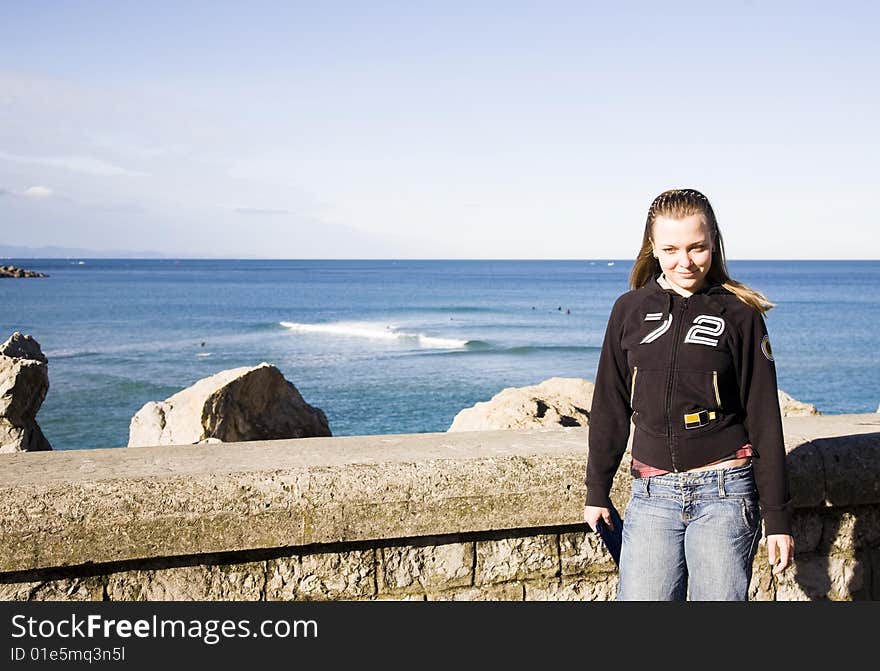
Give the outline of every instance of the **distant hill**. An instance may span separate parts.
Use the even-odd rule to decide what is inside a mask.
[[[168,258],[167,254],[154,251],[120,250],[97,250],[91,249],[50,246],[38,247],[14,246],[0,244],[0,258]]]

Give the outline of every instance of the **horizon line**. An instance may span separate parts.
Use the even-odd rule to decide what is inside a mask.
[[[439,261],[559,261],[582,262],[634,262],[636,259],[611,257],[576,258],[482,257],[336,257],[254,257],[210,256],[127,256],[0,256],[1,260],[87,260],[98,261],[121,260],[170,261],[198,261],[202,260],[221,261]],[[808,258],[804,257],[790,258],[764,258],[726,257],[724,261],[807,261],[826,262],[849,261],[880,261],[880,258],[841,257],[837,258]]]

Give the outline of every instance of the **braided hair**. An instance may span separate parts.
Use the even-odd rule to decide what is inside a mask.
[[[726,265],[723,242],[714,211],[707,197],[695,189],[685,188],[667,190],[656,197],[649,208],[641,247],[630,275],[630,286],[634,289],[644,286],[655,279],[661,272],[659,260],[653,256],[653,227],[657,218],[661,216],[673,219],[680,219],[694,215],[700,216],[707,227],[713,242],[713,248],[710,267],[705,280],[712,284],[720,284],[733,293],[741,300],[750,305],[764,314],[774,306],[764,294],[730,278]]]

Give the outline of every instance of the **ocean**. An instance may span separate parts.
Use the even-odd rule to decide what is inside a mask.
[[[554,376],[594,379],[606,321],[615,298],[626,290],[632,260],[537,261],[533,260],[240,260],[7,259],[6,263],[49,274],[48,279],[0,279],[0,342],[17,330],[36,338],[49,360],[50,390],[36,419],[55,450],[126,446],[130,419],[147,401],[162,400],[202,378],[225,369],[268,362],[277,366],[308,402],[326,412],[333,436],[446,431],[459,410],[488,399],[506,387],[531,385]],[[766,317],[777,366],[779,388],[828,414],[875,412],[880,401],[880,358],[877,335],[880,330],[880,261],[728,261],[731,276],[765,293],[777,306]]]

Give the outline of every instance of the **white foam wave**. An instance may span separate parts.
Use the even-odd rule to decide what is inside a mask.
[[[101,355],[101,352],[95,350],[81,349],[62,349],[58,350],[45,351],[44,354],[48,359],[64,359],[80,357]]]
[[[321,333],[344,336],[393,341],[411,341],[422,347],[442,348],[447,349],[464,348],[468,341],[459,339],[436,337],[423,334],[400,331],[391,325],[380,326],[376,324],[347,322],[312,324],[281,321],[280,325],[293,331],[311,333]]]

